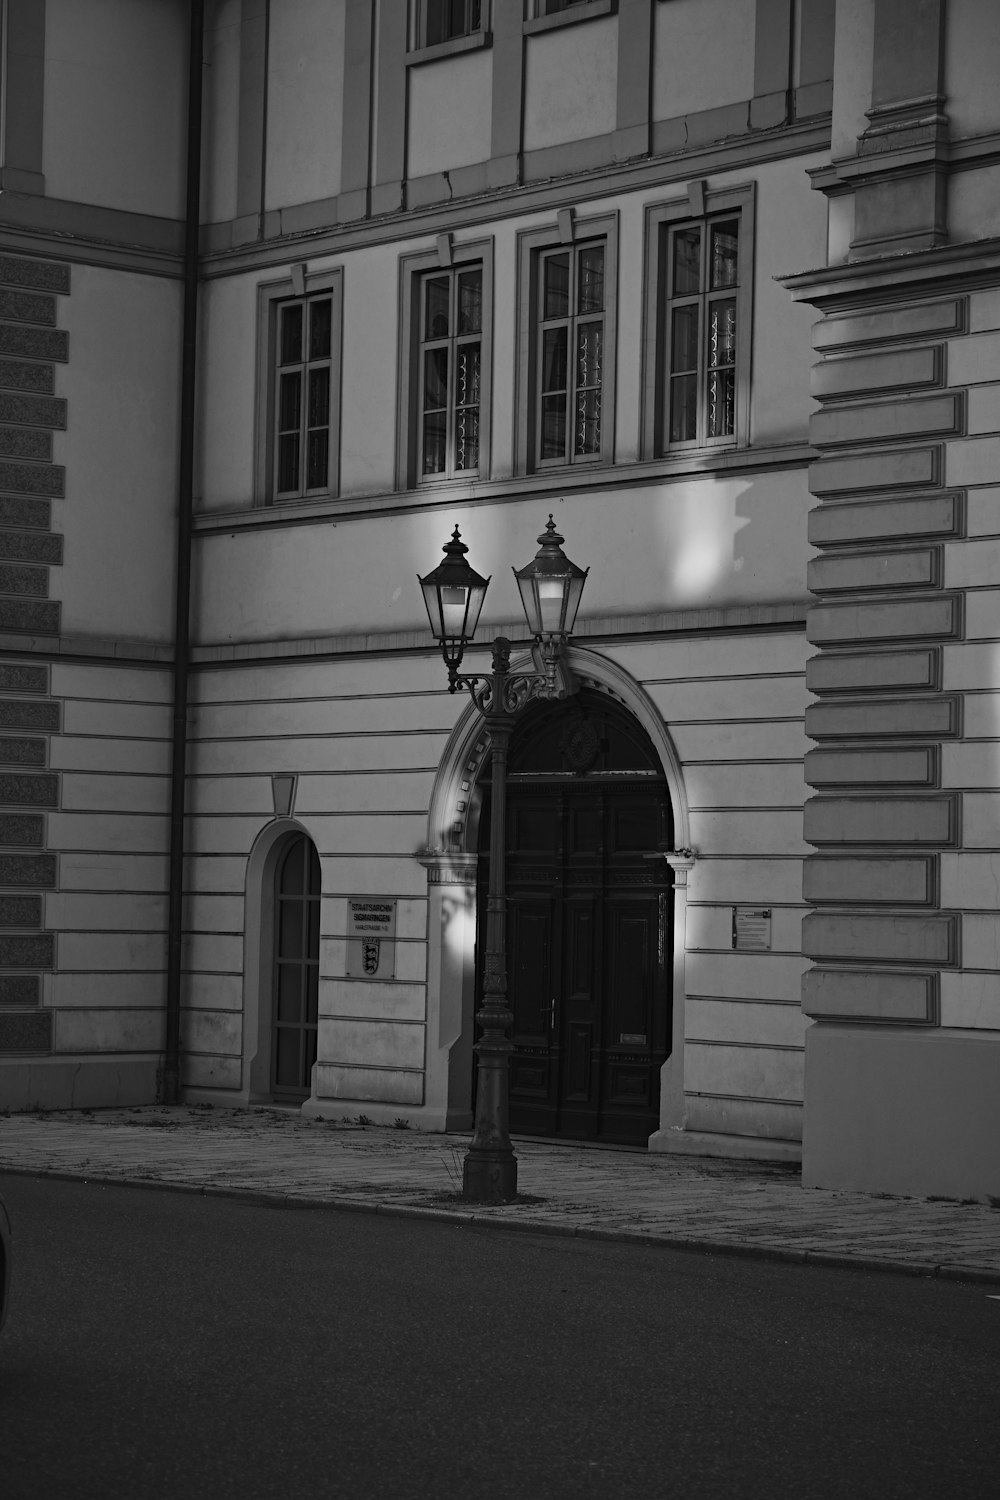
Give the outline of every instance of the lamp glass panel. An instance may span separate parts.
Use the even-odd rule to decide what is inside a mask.
[[[443,627],[443,635],[447,638],[455,638],[463,636],[468,609],[470,591],[466,586],[441,586],[439,591],[441,603],[441,615]]]
[[[564,594],[566,581],[562,578],[547,579],[543,578],[537,581],[537,595],[542,633],[558,633],[562,628]]]

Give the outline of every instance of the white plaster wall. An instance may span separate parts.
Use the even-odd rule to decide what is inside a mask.
[[[671,0],[670,4],[655,5],[653,119],[662,120],[747,100],[753,96],[755,18],[756,0]]]
[[[991,0],[950,0],[945,9],[945,110],[949,118],[952,135],[958,137],[996,131],[1000,126],[1000,95],[997,88],[997,73],[1000,62],[1000,7]]]
[[[232,219],[236,214],[237,190],[241,24],[242,0],[214,0],[206,7],[201,202],[202,222],[214,222]]]
[[[396,429],[399,256],[412,250],[429,248],[434,242],[426,240],[407,244],[370,246],[345,260],[343,330],[342,422],[341,434],[341,493],[369,493],[392,489],[394,483]]]
[[[284,0],[270,9],[265,206],[271,209],[335,196],[340,190],[345,11],[345,0]]]
[[[492,94],[492,54],[487,48],[447,58],[410,69],[408,81],[408,177],[418,177],[488,160],[491,153]]]
[[[826,261],[827,203],[822,194],[810,190],[805,171],[823,158],[799,158],[762,165],[757,172],[756,237],[754,264],[753,353],[751,380],[751,441],[756,445],[807,441],[809,417],[815,406],[809,395],[813,309],[794,301],[775,278],[780,274],[822,267]]]
[[[47,0],[46,13],[43,157],[47,196],[157,216],[182,217],[184,198],[187,79],[187,11],[169,0]]]
[[[529,151],[607,134],[615,130],[617,102],[617,18],[611,17],[533,35],[526,39],[524,90],[524,150]]]
[[[864,111],[871,107],[874,36],[874,0],[838,0],[836,13],[831,154],[834,159],[855,154],[858,138],[869,125]]]
[[[199,508],[248,508],[253,502],[254,433],[257,359],[257,280],[250,275],[206,281],[202,285],[199,313],[199,365],[197,385],[198,419],[197,423],[195,492]],[[275,279],[266,272],[262,279]]]
[[[74,264],[71,295],[61,301],[60,318],[70,337],[69,367],[57,367],[57,394],[68,396],[68,429],[55,437],[55,459],[67,466],[66,499],[53,504],[53,529],[65,534],[65,565],[52,570],[52,596],[62,600],[62,631],[115,638],[166,641],[172,637],[176,514],[181,282]]]

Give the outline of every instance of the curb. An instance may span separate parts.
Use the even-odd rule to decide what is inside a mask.
[[[942,1263],[821,1251],[756,1241],[716,1240],[644,1231],[562,1223],[550,1220],[506,1219],[494,1214],[351,1197],[345,1194],[331,1200],[246,1188],[81,1173],[66,1170],[6,1165],[0,1160],[0,1174],[119,1187],[147,1189],[243,1201],[253,1206],[287,1209],[322,1209],[448,1223],[456,1227],[500,1229],[511,1232],[634,1245],[648,1248],[855,1271],[883,1273],[953,1282],[1000,1286],[1000,1269],[957,1263]]]

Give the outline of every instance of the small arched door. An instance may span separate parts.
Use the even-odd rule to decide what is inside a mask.
[[[538,704],[526,710],[511,739],[507,792],[507,962],[509,1006],[514,1015],[510,1077],[510,1125],[514,1132],[643,1145],[659,1124],[659,1078],[671,1037],[672,870],[661,855],[673,846],[670,801],[662,768],[647,734],[619,703],[585,689],[567,703]],[[485,891],[488,875],[489,817],[483,808],[479,935],[480,956],[485,952]]]
[[[317,1054],[319,939],[321,884],[319,856],[312,841],[302,833],[292,835],[276,866],[274,896],[275,908],[273,990],[271,1038],[271,1093],[276,1100],[300,1101],[310,1094],[312,1067]]]

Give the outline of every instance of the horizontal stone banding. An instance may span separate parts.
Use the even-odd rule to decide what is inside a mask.
[[[829,503],[813,509],[808,516],[809,540],[815,547],[828,547],[927,536],[957,536],[962,532],[962,497],[955,492],[938,496],[849,503],[845,504]]]
[[[873,701],[827,702],[808,706],[805,715],[806,732],[812,739],[877,737],[898,739],[917,736],[937,738],[952,737],[958,733],[960,717],[958,698],[949,695],[915,699],[901,699],[877,702]]]
[[[811,693],[854,693],[866,690],[878,691],[937,687],[940,679],[940,648],[932,647],[923,650],[902,652],[872,651],[861,653],[827,653],[808,659],[806,670],[806,686]]]
[[[832,456],[821,459],[809,466],[809,489],[816,496],[885,490],[934,487],[940,482],[941,452],[938,446],[930,446],[846,456]]]
[[[882,972],[873,974],[852,970],[817,968],[803,975],[802,1006],[804,1014],[818,1018],[861,1020],[867,1019],[877,1023],[890,1022],[936,1024],[938,1009],[938,992],[937,975],[933,973],[902,973]]]
[[[859,796],[815,797],[807,800],[804,810],[804,840],[817,846],[878,845],[953,846],[958,837],[958,803],[954,795],[931,795],[920,797]]]
[[[803,896],[808,902],[829,902],[843,905],[851,901],[879,905],[930,905],[934,898],[937,856],[928,854],[907,856],[884,855],[867,857],[811,855],[803,862]]]
[[[827,407],[811,416],[809,427],[809,441],[816,448],[841,445],[899,441],[915,437],[955,434],[961,430],[963,403],[959,393],[949,393],[900,401],[886,400],[833,409]]]
[[[943,365],[943,346],[905,348],[879,353],[829,358],[814,366],[811,373],[811,394],[820,401],[895,390],[904,390],[937,385],[941,382]]]
[[[803,955],[817,959],[827,958],[878,962],[951,965],[956,962],[958,921],[954,914],[904,914],[820,911],[807,914],[803,921],[802,932]]]
[[[52,1012],[39,1010],[0,1014],[0,1053],[52,1052]]]
[[[815,606],[809,611],[806,628],[807,639],[817,644],[853,644],[868,640],[873,641],[928,637],[952,638],[960,632],[960,600],[955,594],[930,599],[913,598],[896,601],[825,604]]]
[[[914,550],[828,556],[811,559],[807,566],[807,585],[814,594],[854,591],[926,588],[938,586],[941,576],[941,549],[929,547]]]
[[[807,785],[818,787],[830,785],[900,785],[933,786],[937,783],[938,768],[936,746],[923,746],[915,748],[891,748],[883,750],[810,750],[805,757],[805,778]]]
[[[872,343],[895,343],[904,339],[915,339],[958,332],[964,330],[964,303],[957,299],[863,314],[827,318],[814,326],[814,348],[819,351],[838,349]]]

